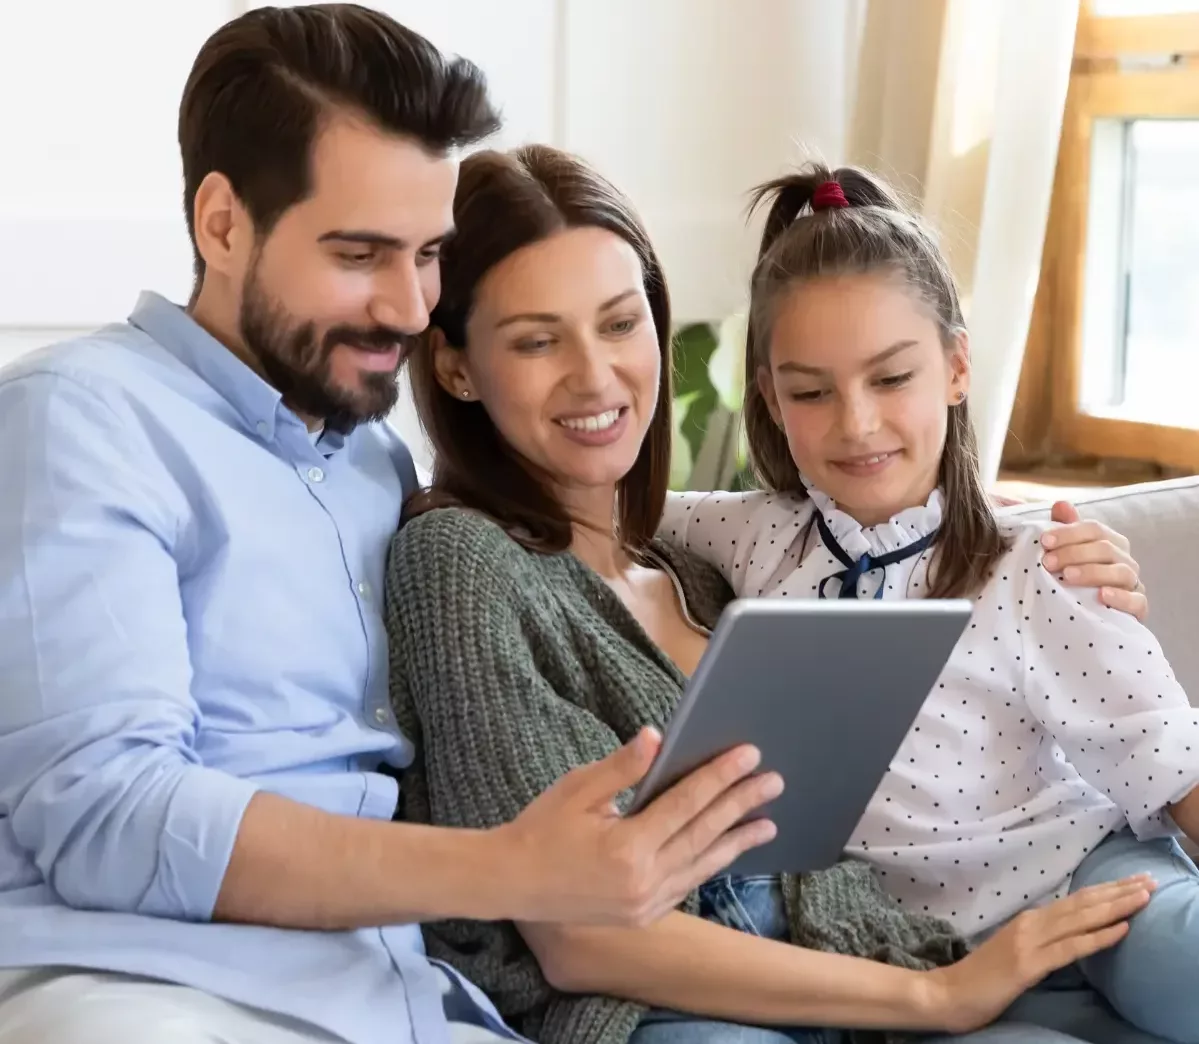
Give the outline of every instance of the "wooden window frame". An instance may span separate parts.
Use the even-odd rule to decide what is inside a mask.
[[[1005,468],[1072,456],[1106,459],[1132,459],[1167,467],[1199,472],[1199,415],[1194,428],[1180,428],[1084,412],[1079,399],[1084,358],[1083,320],[1093,125],[1098,118],[1199,117],[1199,13],[1124,17],[1096,17],[1086,1],[1081,6],[1042,266],[1018,392],[1005,451]],[[1129,69],[1119,67],[1120,58],[1180,55],[1169,69]]]

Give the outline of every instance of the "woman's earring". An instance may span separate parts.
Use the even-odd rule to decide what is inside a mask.
[[[463,389],[460,396],[464,399],[470,399],[471,394],[469,389]]]
[[[957,394],[956,401],[958,405],[962,404],[966,398],[966,393],[963,391],[959,391]]]

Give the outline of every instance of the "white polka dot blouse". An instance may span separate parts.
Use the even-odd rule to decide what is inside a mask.
[[[976,600],[972,618],[850,841],[847,854],[871,862],[888,891],[904,905],[946,918],[968,937],[989,931],[1024,908],[1067,894],[1073,870],[1101,839],[1127,822],[1141,838],[1178,833],[1164,809],[1199,784],[1199,712],[1191,707],[1151,632],[1129,615],[1103,607],[1095,590],[1069,588],[1042,567],[1039,536],[1048,525],[1007,517],[1012,546]],[[815,490],[810,499],[760,493],[672,494],[660,534],[719,567],[740,596],[816,598],[824,581],[826,597],[837,597],[842,564],[822,541],[812,512],[819,510],[829,536],[852,558],[897,551],[931,534],[941,523],[941,494],[881,525],[864,528]],[[872,598],[881,584],[883,599],[923,597],[931,550],[863,575],[858,597]]]

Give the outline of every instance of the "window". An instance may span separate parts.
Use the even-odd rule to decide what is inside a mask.
[[[1082,6],[1040,284],[1007,457],[1048,454],[1133,459],[1199,472],[1199,183],[1199,0],[1096,0]]]
[[[1092,128],[1083,316],[1080,407],[1088,415],[1181,427],[1199,427],[1199,408],[1194,391],[1199,384],[1199,167],[1199,119],[1096,119]]]

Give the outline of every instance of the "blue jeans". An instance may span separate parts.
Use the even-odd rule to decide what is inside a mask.
[[[1126,829],[1110,836],[1085,859],[1074,876],[1073,889],[1115,880],[1137,873],[1149,873],[1158,884],[1147,907],[1131,920],[1129,933],[1117,946],[1078,963],[1078,974],[1122,1019],[1141,1033],[1140,1039],[1164,1038],[1177,1044],[1199,1044],[1199,871],[1174,840],[1169,838],[1140,842]],[[1078,1033],[1096,1044],[1109,1044],[1110,1035]],[[1094,1021],[1088,1017],[1084,1024],[1089,1027]]]
[[[996,1023],[961,1036],[927,1035],[925,1044],[1162,1044],[1162,1036],[1182,1044],[1199,1041],[1199,976],[1194,975],[1199,966],[1199,907],[1196,902],[1199,873],[1174,842],[1139,842],[1126,833],[1111,836],[1083,863],[1075,877],[1075,888],[1142,872],[1152,874],[1159,884],[1149,907],[1134,919],[1129,936],[1113,949],[1054,974],[1019,999]],[[846,1034],[836,1029],[812,1027],[780,1028],[733,1024],[675,1012],[655,1010],[644,1016],[629,1044],[845,1044]],[[700,889],[701,917],[766,938],[788,939],[789,931],[778,879],[766,877],[734,878],[725,875],[709,881]],[[1164,1004],[1155,984],[1162,984],[1172,1001]],[[1186,1030],[1190,1035],[1162,1033],[1164,1029]],[[1185,1004],[1193,992],[1197,997],[1189,1006]]]
[[[630,1039],[629,1044],[846,1044],[848,1035],[842,1030],[813,1027],[780,1028],[733,1024],[670,1011],[654,1010],[646,1015]],[[780,885],[775,877],[734,878],[724,874],[708,882],[700,889],[700,916],[732,928],[768,938],[784,940],[789,939],[789,929]],[[1013,1020],[991,1026],[979,1031],[955,1037],[946,1035],[928,1038],[938,1044],[1079,1044],[1072,1038],[1037,1025],[1028,1025]]]

